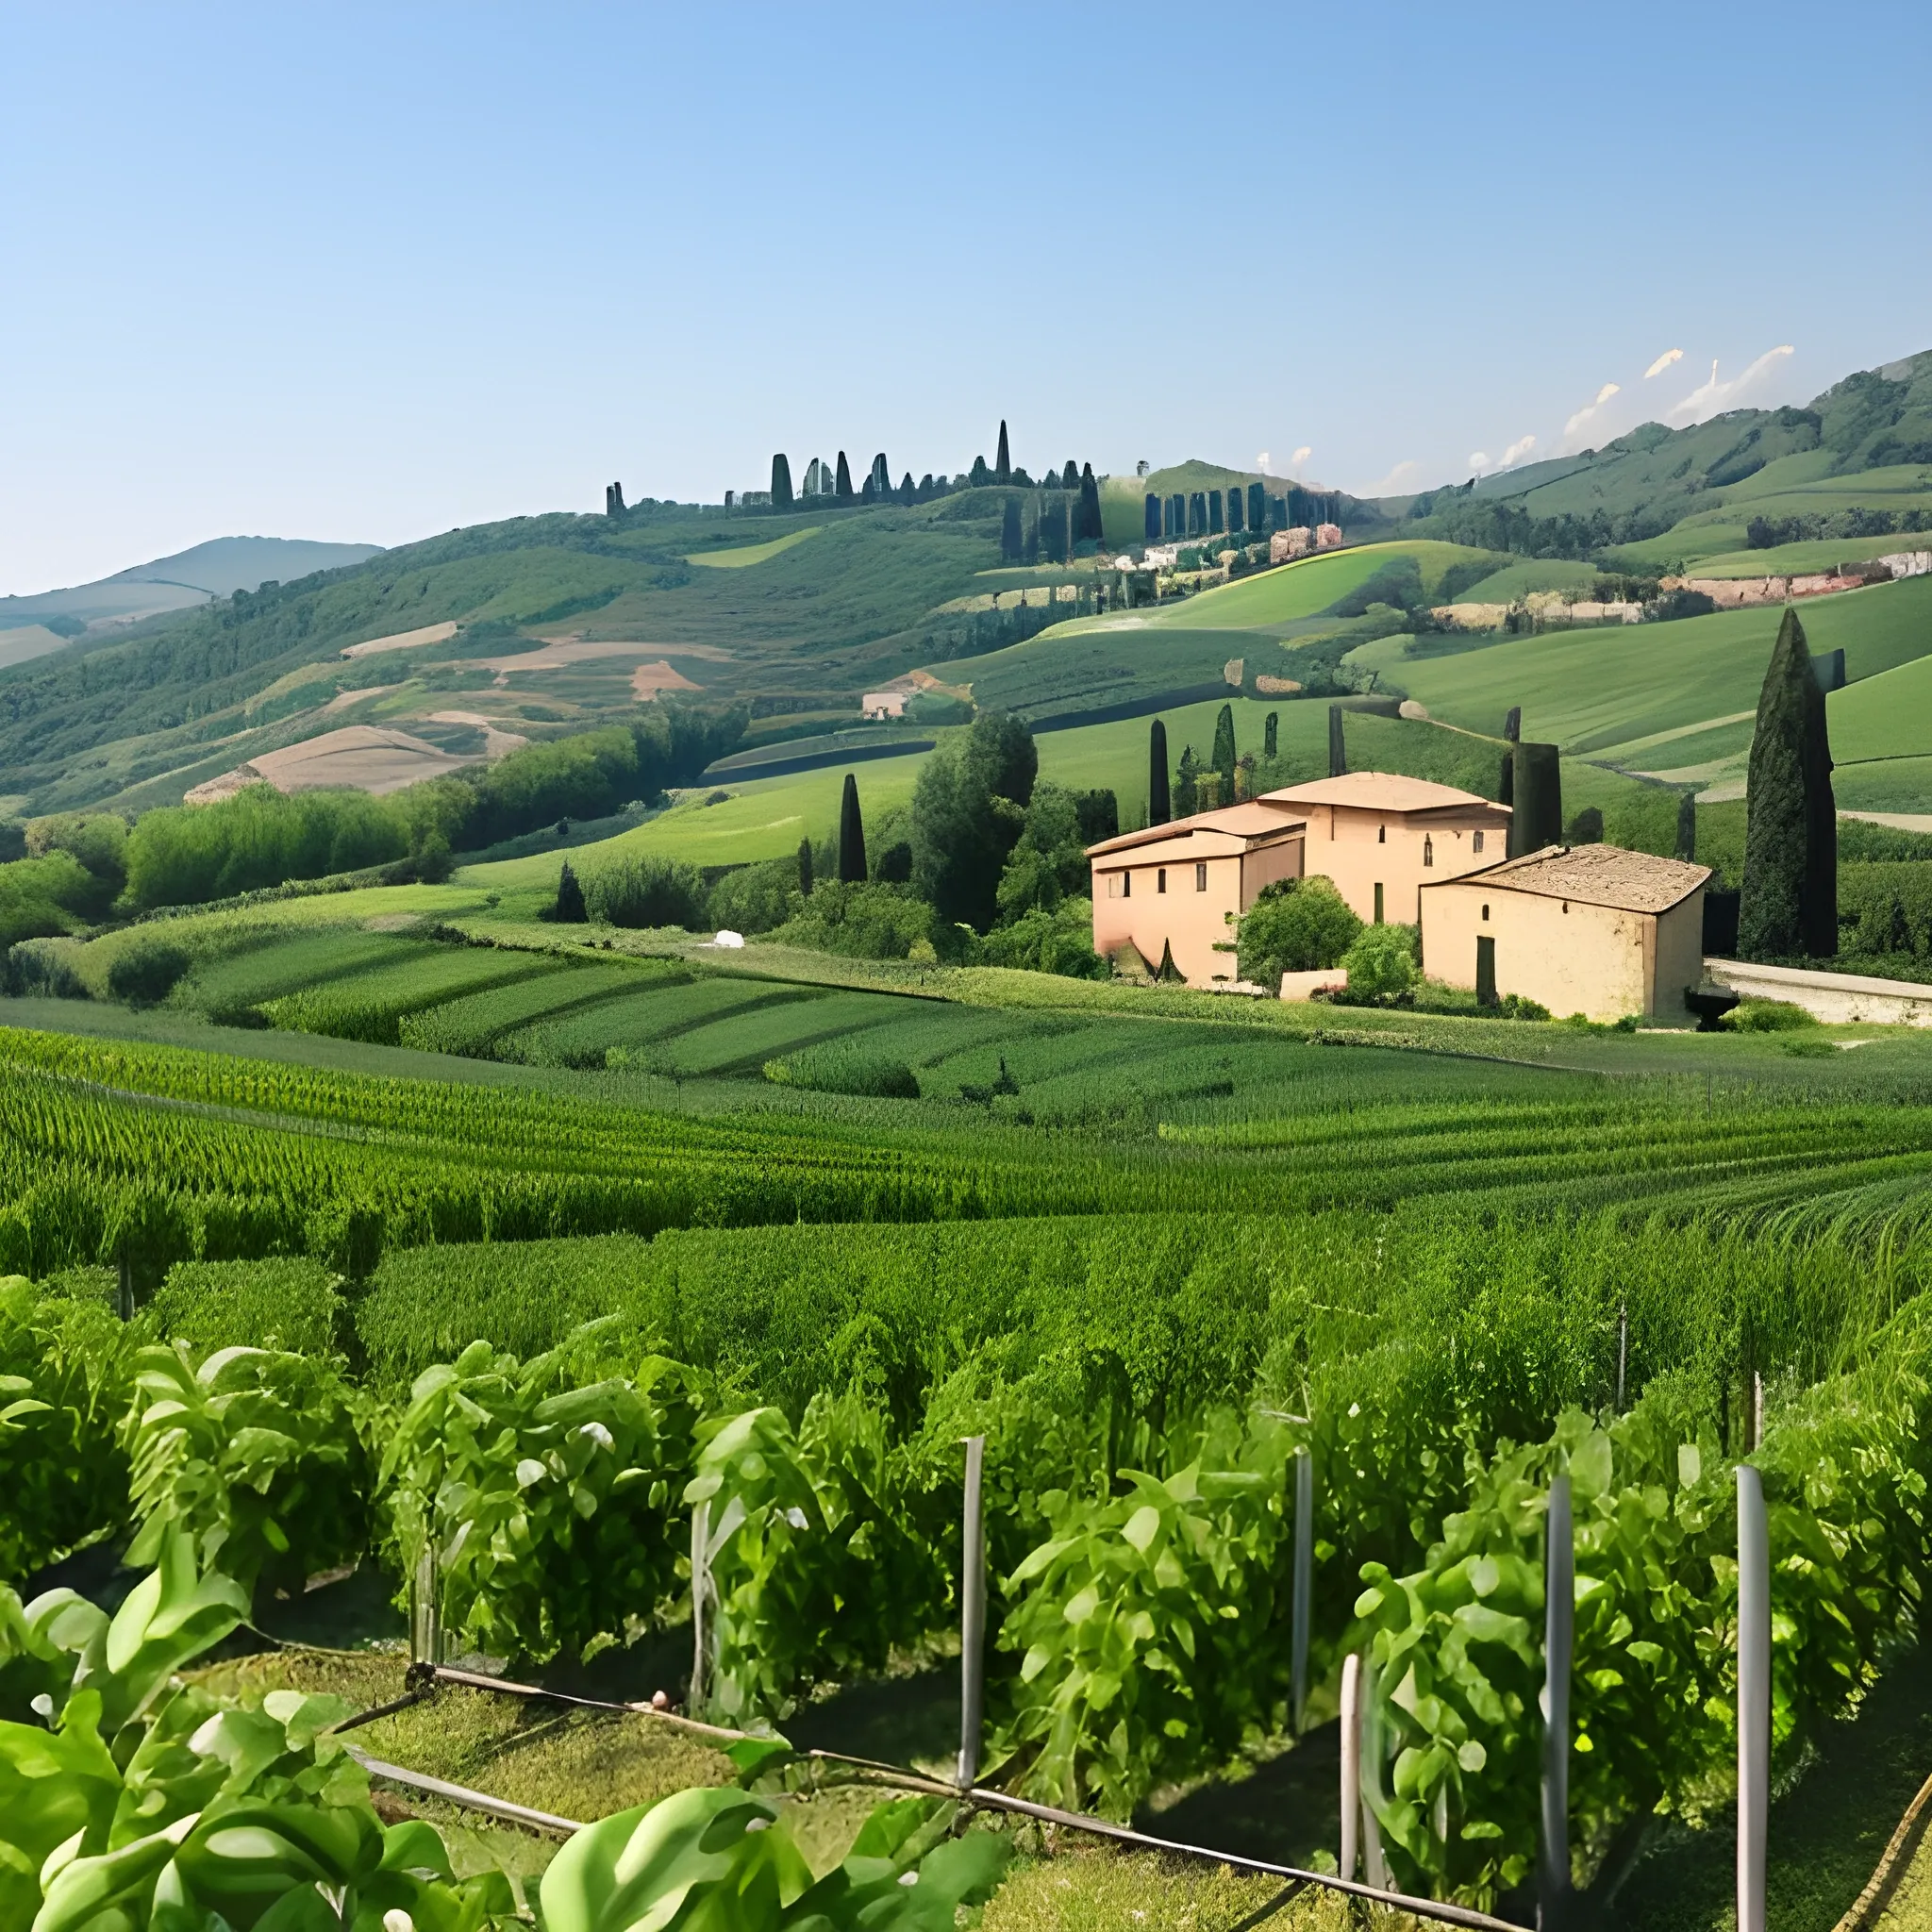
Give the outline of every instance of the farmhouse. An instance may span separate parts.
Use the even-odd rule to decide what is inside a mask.
[[[1602,1022],[1634,1016],[1676,1019],[1686,1015],[1685,992],[1703,978],[1703,897],[1709,868],[1602,844],[1553,846],[1464,876],[1425,884],[1421,890],[1423,970],[1430,979],[1474,991],[1484,1002],[1513,994],[1534,1000],[1560,1017],[1575,1013]]]
[[[1307,874],[1325,874],[1363,921],[1413,923],[1422,881],[1491,865],[1507,848],[1509,809],[1454,788],[1395,774],[1360,772],[1269,792],[1259,798],[1116,838],[1091,847],[1095,952],[1109,958],[1130,941],[1151,965],[1167,960],[1191,984],[1234,981],[1232,945],[1235,925],[1264,885]]]
[[[1110,958],[1131,943],[1150,965],[1176,970],[1189,983],[1205,986],[1236,979],[1233,945],[1238,921],[1265,885],[1302,875],[1305,823],[1267,798],[1241,803],[1102,841],[1087,850],[1092,868],[1094,950]]]
[[[1328,876],[1358,917],[1369,923],[1414,923],[1419,915],[1418,891],[1425,880],[1460,874],[1494,863],[1507,853],[1510,808],[1452,787],[1397,774],[1363,771],[1268,792],[1261,801],[1307,821],[1307,872]]]

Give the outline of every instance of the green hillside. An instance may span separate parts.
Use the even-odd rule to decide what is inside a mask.
[[[1932,757],[1932,653],[1830,694],[1828,712],[1833,757],[1840,767],[1868,761]]]
[[[1753,711],[1782,611],[1769,607],[1664,623],[1542,633],[1432,652],[1433,641],[1393,637],[1357,647],[1350,660],[1381,671],[1383,688],[1399,688],[1446,722],[1494,731],[1510,707],[1523,707],[1524,735],[1554,740],[1570,752],[1618,760],[1648,751],[1657,735],[1701,727]],[[1848,681],[1874,677],[1932,652],[1932,577],[1807,601],[1801,612],[1813,653],[1845,648]]]

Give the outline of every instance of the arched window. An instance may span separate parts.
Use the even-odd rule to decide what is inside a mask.
[[[1425,835],[1423,851],[1423,864],[1425,869],[1433,866],[1433,848],[1431,836]]]

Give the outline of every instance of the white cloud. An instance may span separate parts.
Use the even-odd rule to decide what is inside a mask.
[[[1491,460],[1485,452],[1478,451],[1471,454],[1467,463],[1472,475],[1481,475],[1491,467]]]
[[[1644,379],[1651,379],[1683,358],[1684,351],[1680,348],[1672,348],[1658,356],[1644,372]]]
[[[1726,409],[1739,406],[1745,396],[1777,368],[1780,363],[1794,353],[1793,345],[1786,344],[1773,348],[1756,359],[1739,376],[1725,383],[1718,380],[1718,359],[1713,358],[1710,378],[1666,412],[1665,421],[1685,425],[1704,422]]]
[[[1565,425],[1563,441],[1566,451],[1581,447],[1585,441],[1584,432],[1610,400],[1621,392],[1621,385],[1607,381],[1602,386],[1591,403],[1583,407],[1569,418]]]
[[[1256,464],[1258,471],[1265,475],[1269,473],[1270,452],[1264,450],[1258,453],[1256,458]]]
[[[1415,487],[1414,479],[1421,466],[1416,459],[1405,459],[1396,463],[1385,476],[1365,486],[1355,493],[1367,498],[1411,493]]]
[[[1290,475],[1300,477],[1304,467],[1313,452],[1311,446],[1303,445],[1297,448],[1292,454],[1290,463]]]
[[[1504,470],[1509,469],[1525,460],[1536,448],[1538,440],[1534,434],[1526,434],[1507,447],[1499,460],[1497,467]]]

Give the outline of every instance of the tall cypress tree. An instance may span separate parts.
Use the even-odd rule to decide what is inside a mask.
[[[1787,608],[1761,690],[1748,767],[1746,836],[1740,907],[1739,953],[1743,959],[1770,959],[1797,955],[1827,957],[1837,952],[1837,838],[1825,704],[1795,609]]]
[[[1688,862],[1694,862],[1696,858],[1696,801],[1694,792],[1687,791],[1680,795],[1675,840],[1675,857]]]
[[[841,883],[863,883],[868,876],[864,834],[856,775],[848,771],[844,777],[841,808],[838,852],[838,876]]]
[[[799,890],[803,895],[809,897],[813,889],[813,864],[810,841],[808,837],[801,840],[798,849],[797,859]]]
[[[1175,814],[1181,818],[1193,816],[1198,808],[1197,774],[1199,770],[1191,745],[1185,746],[1178,764],[1173,803]]]
[[[995,464],[995,481],[1003,486],[1011,481],[1011,469],[1007,421],[1003,418],[1000,424]]]
[[[1272,759],[1277,756],[1278,737],[1278,711],[1269,711],[1264,722],[1264,758]]]
[[[1513,752],[1512,818],[1507,840],[1507,857],[1521,857],[1564,841],[1561,796],[1559,749],[1555,743],[1517,742]]]
[[[898,499],[902,506],[910,507],[914,504],[916,496],[916,486],[909,470],[904,475],[898,492]]]
[[[556,923],[582,924],[587,922],[588,916],[581,886],[567,858],[561,866],[556,902],[551,916]]]
[[[1211,761],[1213,768],[1220,774],[1222,784],[1221,797],[1224,803],[1233,803],[1235,794],[1234,774],[1237,757],[1234,724],[1231,704],[1224,704],[1217,717]]]
[[[855,498],[846,454],[841,449],[837,456],[836,478],[834,494],[836,503],[850,504]]]
[[[1164,722],[1158,717],[1151,723],[1149,742],[1148,826],[1168,823],[1172,816],[1170,791],[1168,750]]]
[[[1004,503],[1000,545],[1002,563],[1016,564],[1022,562],[1024,543],[1019,498],[1008,496]]]
[[[772,466],[771,497],[774,510],[790,509],[794,502],[788,457],[781,453],[774,455]]]
[[[1151,492],[1144,495],[1143,535],[1146,544],[1157,544],[1162,536],[1162,508],[1160,496]]]
[[[1329,707],[1329,775],[1333,777],[1346,774],[1347,767],[1342,710],[1339,703]]]
[[[1061,475],[1061,486],[1068,491],[1077,490],[1080,482],[1079,468],[1073,459],[1069,458],[1064,465]]]
[[[1266,527],[1267,508],[1267,498],[1263,485],[1257,481],[1249,485],[1247,491],[1247,522],[1250,532],[1257,535],[1263,533]]]
[[[1101,513],[1096,481],[1090,463],[1084,467],[1079,482],[1078,508],[1076,517],[1075,541],[1100,541],[1103,536]]]
[[[1240,488],[1227,491],[1227,529],[1230,534],[1241,533],[1244,528],[1244,496]]]

